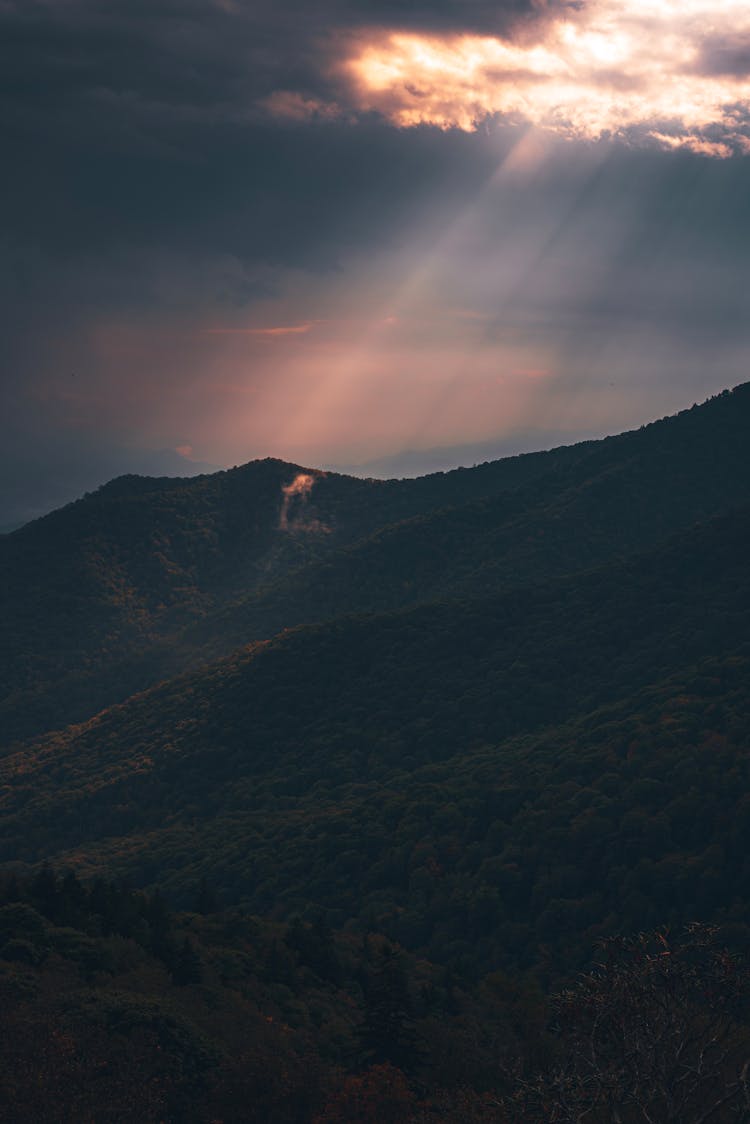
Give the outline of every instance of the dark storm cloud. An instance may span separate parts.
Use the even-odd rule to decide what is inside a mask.
[[[156,117],[171,110],[199,118],[229,107],[239,116],[251,110],[251,100],[280,85],[294,88],[320,85],[328,36],[337,31],[381,24],[433,30],[506,31],[520,14],[539,13],[528,0],[507,0],[504,4],[481,2],[403,3],[396,0],[353,4],[332,0],[314,5],[297,0],[282,4],[236,0],[121,0],[105,5],[98,0],[11,0],[0,7],[3,86],[20,118],[28,120],[40,105],[63,113],[67,103],[84,110],[108,95],[139,103]]]
[[[522,0],[448,0],[416,4],[402,0],[328,0],[327,4],[227,0],[8,0],[0,6],[0,122],[4,137],[4,174],[0,190],[8,223],[5,237],[37,249],[83,256],[105,252],[111,247],[164,246],[179,253],[232,254],[251,261],[335,265],[339,248],[390,222],[431,182],[462,178],[450,165],[471,155],[465,178],[481,173],[487,150],[424,131],[405,137],[371,120],[352,130],[345,120],[305,124],[268,121],[263,101],[279,90],[335,102],[336,90],[327,77],[326,51],[336,51],[335,34],[372,25],[493,33],[510,30],[518,19],[539,20],[565,6]],[[742,67],[747,45],[706,44],[706,67]]]
[[[435,162],[445,162],[438,145],[423,141],[405,143],[374,123],[359,134],[352,158],[350,130],[344,125],[317,130],[287,128],[269,120],[261,102],[279,88],[327,97],[325,54],[328,32],[365,21],[399,18],[428,25],[428,8],[385,4],[311,6],[179,0],[130,1],[104,5],[83,0],[24,0],[0,6],[0,122],[5,140],[2,195],[11,238],[49,249],[84,254],[119,245],[164,245],[186,249],[204,248],[264,260],[310,260],[310,253],[335,260],[336,215],[346,224],[347,200],[370,197],[374,224],[402,192],[402,184],[435,175]],[[498,19],[498,5],[442,4],[430,13],[436,24],[466,21],[478,25]],[[392,168],[375,191],[373,171]]]
[[[0,195],[8,221],[4,237],[35,248],[80,256],[107,252],[113,246],[165,246],[180,252],[231,253],[249,261],[334,265],[340,244],[361,237],[363,230],[391,221],[401,199],[418,196],[422,184],[456,176],[450,169],[452,156],[464,159],[460,140],[452,153],[440,136],[400,137],[374,119],[361,121],[355,137],[347,120],[322,122],[318,129],[270,120],[265,102],[280,90],[336,104],[336,79],[329,76],[329,63],[340,48],[337,36],[377,24],[441,31],[507,32],[519,18],[539,20],[555,6],[536,0],[450,0],[415,4],[395,0],[329,1],[325,3],[215,0],[8,0],[0,5],[0,125],[4,138],[4,170]]]

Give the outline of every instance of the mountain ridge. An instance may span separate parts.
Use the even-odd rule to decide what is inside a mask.
[[[4,744],[77,721],[161,679],[287,628],[352,612],[382,611],[447,597],[471,597],[555,578],[654,545],[702,518],[728,510],[750,492],[750,467],[744,450],[750,422],[750,385],[745,384],[700,406],[616,437],[410,481],[366,481],[288,464],[272,458],[218,474],[189,479],[120,477],[85,499],[0,541],[6,659],[0,661],[6,696],[0,702]],[[285,492],[299,477],[314,481],[307,491],[285,499]],[[292,524],[280,526],[288,502]]]

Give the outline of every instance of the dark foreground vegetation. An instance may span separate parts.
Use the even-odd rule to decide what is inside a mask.
[[[0,1047],[0,1117],[9,1121],[198,1121],[299,1124],[421,1124],[435,1120],[464,1124],[561,1121],[698,1123],[750,1120],[750,1027],[747,1022],[750,991],[745,958],[726,949],[715,929],[694,924],[674,935],[666,930],[602,943],[593,968],[547,996],[528,979],[493,972],[472,983],[402,950],[376,933],[334,933],[323,922],[272,924],[234,911],[216,911],[209,885],[197,886],[194,911],[174,915],[160,898],[99,881],[85,888],[71,872],[60,878],[44,867],[30,883],[7,879],[0,890],[0,983],[4,1032]]]
[[[0,1120],[35,1121],[455,1122],[717,1124],[749,1120],[746,952],[750,936],[750,384],[632,434],[416,481],[378,482],[307,472],[305,490],[292,492],[300,468],[271,460],[191,481],[124,479],[0,540],[3,640],[0,663],[0,982],[3,1016]]]

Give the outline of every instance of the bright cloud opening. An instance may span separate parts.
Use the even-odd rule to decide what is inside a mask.
[[[522,37],[511,40],[475,35],[428,35],[378,32],[359,44],[343,64],[358,110],[377,110],[399,127],[425,125],[471,130],[489,116],[498,115],[515,122],[527,122],[571,138],[597,139],[606,136],[634,137],[667,147],[683,147],[719,158],[750,151],[750,6],[743,0],[601,0],[525,27]]]

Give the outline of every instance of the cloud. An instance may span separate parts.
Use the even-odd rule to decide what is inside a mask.
[[[213,328],[203,329],[203,335],[243,335],[260,338],[274,339],[274,338],[307,334],[317,321],[305,321],[298,324],[269,327],[247,327]]]
[[[527,129],[549,87],[529,51],[552,50],[566,21],[590,33],[607,12],[622,20],[623,5],[481,0],[324,0],[320,5],[287,0],[0,0],[1,131],[0,333],[4,342],[0,410],[4,420],[3,477],[6,488],[34,491],[24,510],[67,497],[126,467],[152,470],[143,451],[193,446],[195,458],[225,464],[275,454],[300,464],[363,460],[396,451],[532,434],[563,418],[574,433],[620,429],[748,376],[747,317],[750,160],[698,160],[696,154],[725,155],[742,144],[744,102],[727,111],[738,138],[722,123],[693,129],[674,119],[622,129],[647,147],[581,141],[571,123]],[[687,0],[670,24],[693,52],[673,81],[737,86],[745,71],[747,18],[740,9],[714,5],[709,34],[695,0]],[[409,86],[364,87],[350,65],[369,51],[390,50],[393,36],[436,48],[433,92],[417,66]],[[582,112],[617,99],[631,109],[644,77],[611,61],[580,68]],[[512,85],[534,112],[505,116],[519,127],[472,129],[486,111],[495,113],[495,92]],[[465,128],[401,128],[400,112],[416,107],[424,113],[461,113]],[[479,44],[479,61],[458,74],[452,47],[470,41]],[[658,0],[632,17],[641,37],[665,9]],[[177,467],[194,467],[172,451]]]
[[[547,12],[547,18],[528,22],[509,37],[450,32],[442,34],[376,30],[351,42],[340,69],[354,105],[361,111],[376,110],[399,127],[427,125],[470,130],[492,115],[511,122],[526,122],[571,138],[597,139],[610,135],[669,147],[682,146],[704,155],[723,157],[750,149],[750,10],[743,0],[593,0],[583,5]]]
[[[285,498],[289,498],[297,496],[302,497],[309,495],[314,483],[314,479],[311,474],[301,473],[296,475],[292,482],[282,487],[282,492]]]
[[[278,90],[271,94],[261,102],[272,116],[295,121],[307,122],[311,120],[332,120],[341,119],[344,114],[340,106],[334,102],[327,102],[320,98],[300,93],[296,91]]]
[[[299,532],[310,533],[330,533],[330,528],[317,518],[306,515],[304,509],[308,498],[313,488],[316,477],[308,473],[298,473],[290,483],[282,487],[282,503],[279,520],[279,530],[295,533]],[[317,473],[318,477],[325,473]]]
[[[728,76],[744,79],[750,76],[750,31],[737,31],[734,35],[718,35],[712,32],[704,37],[696,60],[696,69],[702,74]]]

